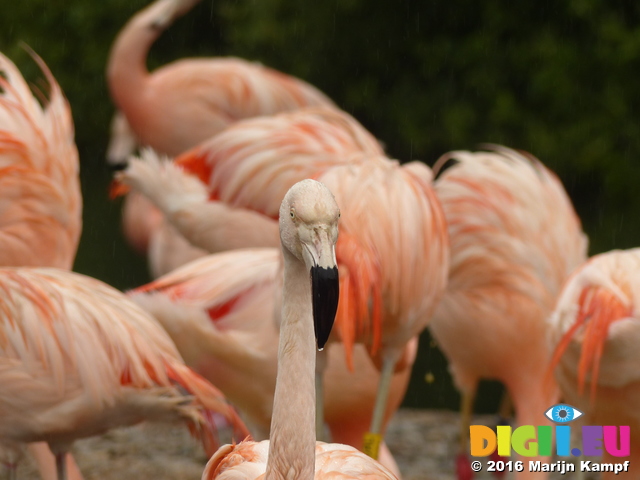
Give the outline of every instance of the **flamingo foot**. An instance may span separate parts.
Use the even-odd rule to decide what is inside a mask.
[[[462,452],[457,455],[456,460],[456,475],[458,480],[472,480],[474,476],[474,472],[471,468],[471,462],[469,458],[466,453]]]

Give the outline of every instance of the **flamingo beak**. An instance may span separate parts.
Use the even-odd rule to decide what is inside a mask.
[[[312,245],[304,243],[303,254],[306,264],[310,267],[314,328],[318,349],[323,350],[331,332],[334,322],[337,310],[339,295],[339,281],[338,270],[335,255],[335,244],[329,240],[329,235],[322,231]]]

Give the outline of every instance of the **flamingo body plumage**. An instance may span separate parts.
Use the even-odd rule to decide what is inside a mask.
[[[102,433],[110,428],[137,423],[146,419],[163,420],[187,420],[209,448],[216,446],[206,411],[220,411],[241,434],[249,433],[215,388],[186,367],[170,339],[151,317],[121,293],[101,282],[82,275],[55,269],[3,268],[0,273],[0,375],[3,388],[0,394],[0,442],[9,446],[27,442],[47,441],[55,453],[66,452],[72,440]]]
[[[587,241],[571,203],[558,178],[535,158],[503,147],[487,152],[451,152],[440,159],[437,168],[450,159],[457,161],[437,179],[435,188],[446,215],[451,243],[451,267],[448,287],[429,328],[449,361],[454,380],[469,410],[479,379],[497,379],[503,382],[514,401],[517,425],[537,425],[545,422],[543,412],[557,401],[557,389],[544,383],[545,370],[550,354],[546,339],[546,318],[551,312],[562,284],[574,267],[586,258]]]
[[[347,445],[317,442],[315,453],[316,457],[315,462],[314,479],[349,480],[397,480],[391,472],[382,469],[377,465],[371,463],[370,457]],[[220,449],[209,461],[203,473],[202,480],[265,480],[266,468],[269,449],[269,439],[258,443],[252,442],[242,442],[236,446],[228,445]]]
[[[68,269],[72,267],[80,237],[82,222],[82,203],[79,180],[79,161],[74,139],[74,128],[69,105],[54,77],[41,59],[32,53],[33,57],[45,75],[49,87],[48,98],[43,99],[43,106],[34,96],[15,65],[6,57],[0,53],[0,144],[0,259],[0,266],[48,266]]]

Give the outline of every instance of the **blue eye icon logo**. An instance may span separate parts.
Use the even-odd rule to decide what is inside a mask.
[[[565,404],[557,404],[548,409],[545,413],[545,416],[554,422],[559,423],[568,423],[574,420],[583,415],[581,411],[569,405]]]

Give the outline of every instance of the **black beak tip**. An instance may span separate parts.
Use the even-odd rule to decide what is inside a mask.
[[[312,267],[311,269],[313,310],[314,326],[318,349],[321,350],[325,347],[331,332],[337,310],[339,295],[339,279],[337,267],[326,268],[322,267]]]
[[[112,172],[116,172],[125,170],[128,166],[128,162],[126,161],[120,161],[112,163],[109,164],[109,168]]]

